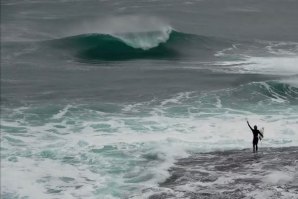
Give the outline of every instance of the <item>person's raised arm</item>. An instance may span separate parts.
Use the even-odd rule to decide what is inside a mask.
[[[247,123],[250,129],[253,130],[248,121],[247,122]]]

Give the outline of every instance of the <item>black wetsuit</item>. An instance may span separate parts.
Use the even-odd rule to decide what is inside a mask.
[[[257,145],[258,143],[258,134],[261,134],[259,130],[252,129],[253,137],[253,145]]]
[[[263,136],[259,130],[257,129],[255,129],[251,128],[250,124],[247,122],[249,127],[251,130],[253,134],[253,149],[254,153],[256,151],[257,153],[258,149],[258,139],[259,141],[258,135],[260,134],[262,138]]]

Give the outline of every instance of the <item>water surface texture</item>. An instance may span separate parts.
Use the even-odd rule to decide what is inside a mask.
[[[297,162],[289,161],[297,158],[298,134],[298,1],[292,0],[147,0],[83,0],[1,0],[1,198],[12,199],[97,198],[101,199],[150,198],[297,198]],[[260,154],[256,159],[251,150],[252,135],[246,124],[246,120],[265,128],[265,138],[260,143]],[[271,188],[269,181],[280,179]],[[228,160],[234,161],[236,165],[230,165]],[[271,164],[281,164],[277,168]],[[235,170],[235,175],[227,175]]]

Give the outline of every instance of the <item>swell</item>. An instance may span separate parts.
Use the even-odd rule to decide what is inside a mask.
[[[234,103],[241,105],[245,102],[248,102],[254,105],[254,109],[260,107],[263,111],[264,105],[272,105],[277,108],[276,104],[283,105],[297,105],[298,101],[298,89],[297,87],[282,80],[272,80],[270,81],[258,82],[254,82],[247,84],[241,86],[235,89],[228,92],[223,93],[224,97],[227,102],[232,99]]]
[[[137,33],[107,34],[96,33],[88,34],[84,34],[67,37],[50,41],[51,46],[73,52],[77,58],[88,60],[105,60],[109,61],[118,60],[141,59],[173,59],[185,56],[190,55],[195,51],[199,51],[212,52],[230,43],[222,39],[179,32],[171,29],[166,29],[163,31],[141,32]]]
[[[269,97],[271,99],[276,102],[286,102],[292,104],[292,105],[297,104],[298,100],[298,89],[297,87],[285,82],[281,81],[271,81],[267,82],[259,83],[257,88],[253,89],[256,91],[258,91],[261,93],[265,96]]]

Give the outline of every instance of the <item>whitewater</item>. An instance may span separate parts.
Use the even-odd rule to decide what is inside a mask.
[[[243,1],[229,0],[225,3],[219,0],[203,1],[92,1],[1,1],[1,105],[1,198],[9,199],[16,198],[44,199],[63,198],[100,198],[104,199],[145,198],[296,198],[298,177],[297,173],[298,119],[298,49],[297,26],[294,22],[298,16],[295,7],[298,3],[291,1]],[[248,119],[252,125],[265,128],[265,137],[259,144],[259,155],[252,154],[252,135],[246,123]],[[278,15],[278,22],[271,22]],[[262,27],[261,20],[268,25]]]

